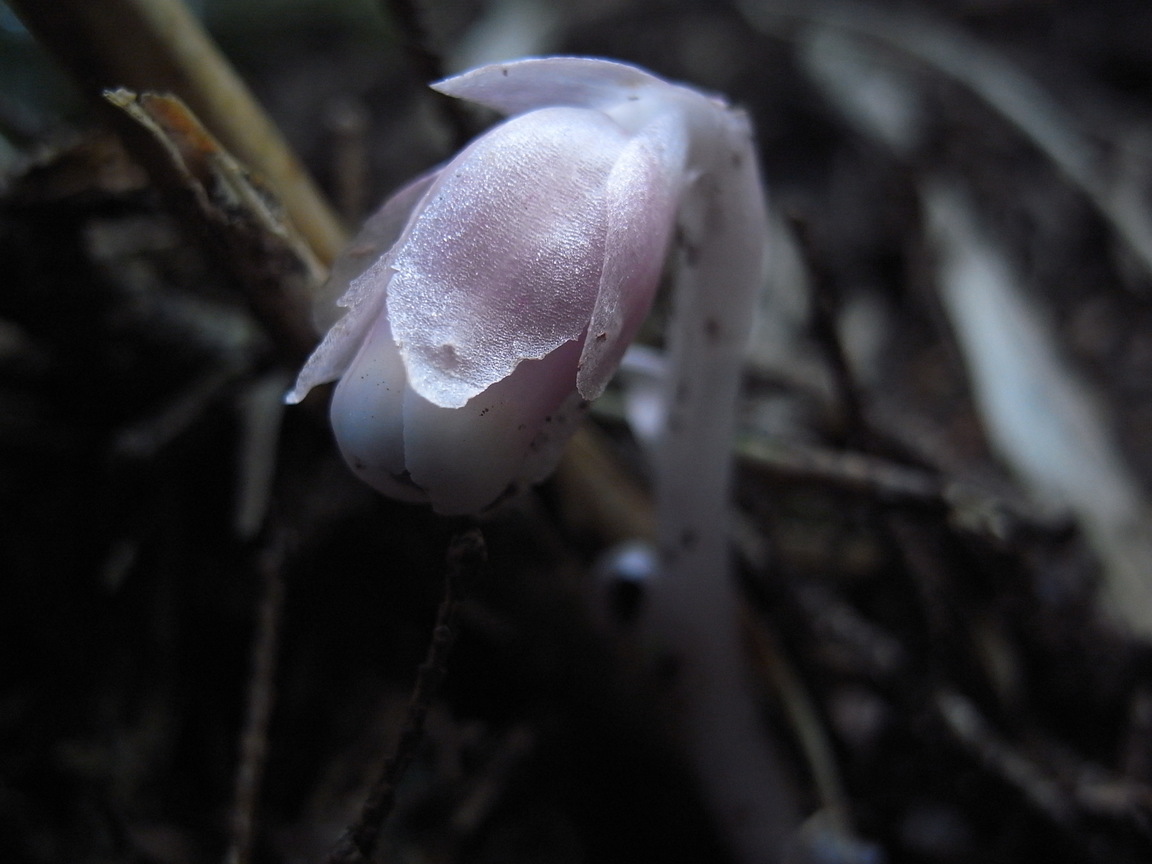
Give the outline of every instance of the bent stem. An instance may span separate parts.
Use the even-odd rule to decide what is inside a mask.
[[[798,821],[793,802],[756,710],[747,662],[739,641],[737,593],[728,562],[726,529],[736,408],[742,362],[762,273],[767,216],[748,124],[744,116],[730,110],[704,128],[708,166],[688,191],[683,211],[673,323],[670,335],[669,417],[656,456],[656,492],[662,577],[653,596],[653,621],[677,653],[677,694],[697,773],[717,819],[739,862],[778,861]]]

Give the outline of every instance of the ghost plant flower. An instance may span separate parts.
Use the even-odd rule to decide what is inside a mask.
[[[677,237],[674,314],[668,342],[664,421],[655,455],[660,571],[649,604],[652,632],[678,657],[685,730],[702,782],[739,858],[758,862],[775,860],[794,821],[780,777],[760,729],[737,636],[737,597],[727,570],[725,532],[730,451],[740,366],[762,273],[767,217],[747,119],[721,100],[620,63],[584,58],[543,58],[486,66],[432,86],[445,94],[479,103],[510,116],[443,166],[405,187],[386,203],[336,265],[317,318],[329,331],[302,371],[288,401],[299,401],[315,385],[339,379],[331,406],[332,425],[345,459],[363,479],[386,494],[454,514],[481,511],[518,486],[539,480],[551,470],[584,404],[600,395],[650,307],[674,233]]]
[[[583,58],[546,58],[489,66],[434,84],[439,91],[513,115],[440,168],[408,185],[385,204],[337,264],[319,318],[331,329],[303,370],[289,401],[298,401],[316,384],[339,379],[330,410],[338,444],[354,471],[383,493],[406,500],[428,501],[441,513],[475,512],[491,504],[510,488],[539,480],[551,470],[584,404],[601,393],[652,302],[684,191],[702,167],[693,127],[721,122],[729,113],[716,101],[623,64]],[[340,292],[344,316],[333,315],[332,294]]]

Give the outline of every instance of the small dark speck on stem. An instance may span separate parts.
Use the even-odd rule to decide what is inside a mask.
[[[699,246],[693,242],[689,240],[683,230],[679,230],[675,241],[682,254],[682,262],[684,267],[692,268],[698,265],[700,253]]]

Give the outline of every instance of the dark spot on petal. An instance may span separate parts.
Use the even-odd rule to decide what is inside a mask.
[[[740,168],[743,163],[743,154],[737,150],[732,153],[731,163],[733,168]]]
[[[506,68],[502,68],[501,73],[503,77],[507,77],[509,74],[509,70]]]
[[[722,329],[719,321],[711,317],[706,317],[703,323],[704,335],[709,341],[714,343],[720,339]]]
[[[459,357],[455,346],[451,344],[445,344],[433,350],[435,361],[442,369],[451,370],[458,368],[459,364]]]
[[[480,412],[479,416],[483,417],[484,416],[490,411],[490,407],[486,407]]]

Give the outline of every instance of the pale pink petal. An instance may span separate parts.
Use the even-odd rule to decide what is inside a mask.
[[[356,238],[337,258],[328,281],[319,293],[313,311],[316,322],[325,335],[300,372],[294,387],[284,399],[289,404],[299,403],[313,387],[338,379],[344,374],[377,317],[382,313],[392,272],[387,253],[401,235],[412,212],[440,173],[439,169],[417,179],[393,195],[374,216],[370,218]]]
[[[465,99],[491,108],[505,114],[517,114],[548,106],[562,106],[602,108],[627,100],[646,87],[669,87],[667,83],[636,67],[622,63],[592,58],[574,57],[548,57],[527,59],[485,66],[431,85],[434,89],[453,97]]]
[[[572,374],[580,349],[577,342],[569,342],[542,359],[523,361],[512,375],[496,383],[459,409],[436,406],[409,390],[404,402],[405,462],[412,480],[425,490],[435,510],[445,514],[475,513],[489,506],[516,488],[518,481],[531,482],[539,477],[524,478],[525,465],[535,446],[546,446],[550,426],[568,427],[567,416],[560,413],[573,389]]]
[[[301,402],[313,387],[339,379],[348,368],[376,319],[385,318],[383,314],[387,284],[393,273],[386,257],[377,260],[366,272],[353,281],[348,294],[355,294],[355,304],[333,324],[301,370],[294,387],[284,398],[289,405]]]
[[[598,112],[569,108],[547,108],[514,118],[480,138],[443,171],[398,247],[393,264],[396,272],[388,287],[388,314],[414,390],[437,406],[456,408],[510,374],[521,360],[540,359],[586,331],[598,290],[606,231],[605,182],[628,140],[614,122]]]
[[[603,272],[577,376],[578,391],[587,400],[599,397],[650,309],[666,257],[683,180],[687,143],[680,118],[672,114],[663,114],[631,140],[610,174],[605,192],[608,219]]]
[[[346,461],[359,477],[377,490],[400,500],[423,501],[427,498],[422,492],[404,481],[407,471],[405,460],[403,425],[403,402],[407,385],[405,371],[385,315],[377,318],[355,358],[335,389],[330,408],[330,415],[335,437]]]
[[[417,205],[442,171],[441,167],[428,172],[400,188],[372,215],[367,219],[353,240],[343,249],[334,262],[328,279],[318,292],[313,307],[313,317],[318,329],[323,332],[344,315],[343,309],[355,308],[361,301],[364,293],[374,287],[370,282],[360,282],[353,288],[354,281],[390,250],[400,237]]]

